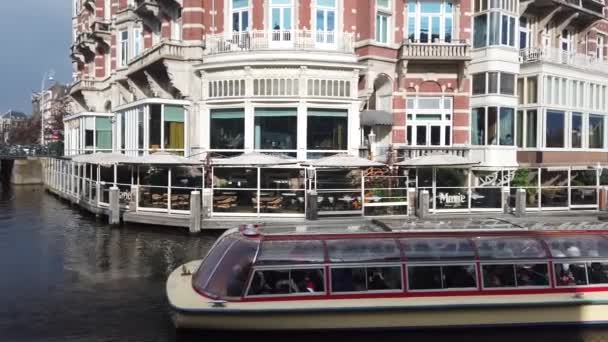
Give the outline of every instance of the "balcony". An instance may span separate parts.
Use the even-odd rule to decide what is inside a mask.
[[[333,32],[301,30],[271,30],[269,31],[259,30],[244,32],[236,32],[228,34],[223,34],[209,35],[205,37],[205,55],[213,55],[225,53],[258,51],[271,50],[290,50],[333,51],[351,54],[354,54],[354,34],[347,32],[341,33],[337,32]]]
[[[105,41],[107,45],[108,44],[110,43],[111,34],[110,27],[110,23],[102,21],[94,21],[92,25],[91,24],[92,35],[97,39]]]
[[[140,16],[149,17],[158,17],[160,12],[160,6],[157,0],[136,0],[135,12]]]
[[[144,51],[139,55],[130,60],[128,64],[129,70],[134,72],[153,64],[158,61],[166,59],[179,61],[194,60],[200,60],[202,57],[202,51],[201,46],[186,45],[178,41],[166,40]]]
[[[77,50],[84,54],[95,54],[96,41],[92,33],[88,32],[82,32],[77,35],[74,45]]]
[[[92,80],[90,79],[80,79],[73,83],[70,88],[70,93],[73,94],[84,91],[99,91],[103,89],[104,83],[103,81]]]
[[[571,67],[578,68],[583,70],[606,73],[608,74],[608,64],[591,56],[583,54],[564,51],[558,48],[531,48],[520,50],[520,60],[521,64],[539,63],[545,62],[549,63],[566,65]]]
[[[466,41],[443,42],[423,43],[412,42],[408,40],[402,44],[400,55],[401,59],[414,60],[425,60],[466,61],[471,60],[470,44]]]

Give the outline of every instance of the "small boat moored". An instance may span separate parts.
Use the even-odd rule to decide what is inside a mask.
[[[608,231],[555,232],[543,231],[407,233],[342,233],[336,234],[276,233],[247,229],[233,229],[222,235],[210,250],[204,260],[192,261],[176,269],[167,280],[167,294],[176,328],[234,330],[282,330],[457,327],[519,325],[576,324],[608,324]]]

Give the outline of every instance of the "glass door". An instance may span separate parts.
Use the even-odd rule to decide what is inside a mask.
[[[271,0],[270,16],[271,38],[273,45],[283,45],[292,41],[293,37],[292,36],[292,20],[293,16],[292,13],[293,9],[291,0]]]
[[[335,25],[336,27],[335,18],[335,0],[317,0],[316,21],[316,42],[322,44],[335,44]]]

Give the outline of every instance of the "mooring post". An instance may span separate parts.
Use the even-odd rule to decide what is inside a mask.
[[[310,190],[307,195],[306,218],[308,220],[315,221],[313,220],[318,220],[318,195],[316,191],[314,190]]]
[[[412,188],[407,189],[408,211],[408,216],[415,216],[416,214],[416,189]]]
[[[502,202],[503,214],[509,214],[510,212],[510,188],[507,187],[503,187],[501,193]]]
[[[419,192],[419,197],[417,205],[418,206],[417,215],[419,219],[424,219],[428,216],[429,210],[429,202],[430,198],[428,190],[423,190]]]
[[[129,204],[129,209],[128,207],[129,212],[136,212],[138,200],[138,186],[136,185],[131,185],[130,199]]]
[[[206,188],[202,190],[202,215],[203,219],[208,219],[211,217],[213,204],[213,192],[210,188]]]
[[[521,217],[525,216],[526,212],[526,196],[527,198],[526,190],[521,188],[518,188],[516,192],[516,197],[515,214],[517,217]]]
[[[189,227],[190,233],[199,233],[201,230],[201,192],[197,191],[192,191],[190,198],[190,220]]]
[[[120,224],[120,217],[119,194],[119,187],[114,186],[109,189],[109,205],[110,211],[108,216],[110,225],[115,225]]]

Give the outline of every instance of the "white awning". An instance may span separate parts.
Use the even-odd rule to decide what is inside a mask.
[[[213,159],[212,165],[223,166],[265,166],[284,165],[295,164],[298,162],[294,159],[278,155],[273,155],[255,152],[245,153],[234,157],[217,159]]]
[[[182,165],[187,166],[200,165],[204,164],[200,161],[196,160],[187,158],[166,152],[156,152],[146,156],[134,158],[134,160],[130,163],[135,164],[160,165]]]
[[[466,158],[460,156],[449,154],[440,153],[428,155],[406,160],[395,164],[395,165],[413,168],[432,167],[470,167],[479,164],[479,162],[470,160]]]
[[[73,157],[71,161],[82,163],[86,163],[104,166],[111,166],[119,164],[128,164],[132,163],[136,158],[117,153],[105,153],[97,152],[99,153],[81,155]]]
[[[380,110],[365,110],[360,113],[360,126],[392,126],[394,122],[394,117],[392,113],[386,111]]]
[[[347,168],[352,168],[375,167],[382,167],[386,166],[385,164],[362,158],[350,155],[342,154],[334,155],[311,161],[302,164],[309,165],[315,167],[324,167]]]

